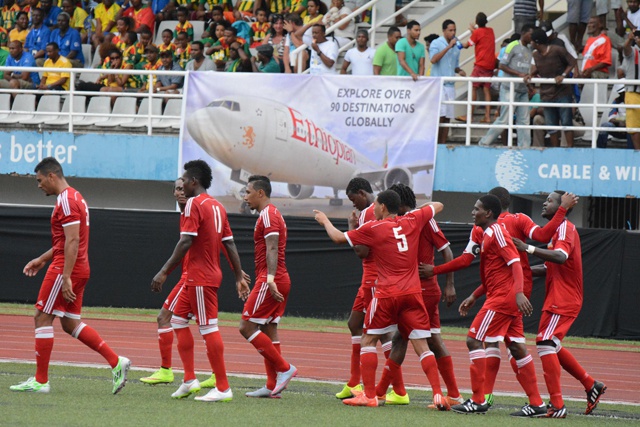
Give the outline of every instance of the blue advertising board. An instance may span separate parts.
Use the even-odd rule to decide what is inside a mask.
[[[178,167],[179,141],[177,137],[116,134],[71,134],[67,132],[45,132],[14,131],[0,133],[0,174],[16,173],[21,174],[33,174],[33,170],[39,161],[46,157],[53,156],[60,162],[66,175],[88,178],[151,180],[171,181],[179,174]]]
[[[610,197],[640,197],[640,151],[619,149],[566,148],[530,149],[489,148],[473,146],[454,147],[450,146],[438,146],[438,152],[434,190],[457,192],[485,192],[496,186],[504,187],[514,194],[535,194],[559,189],[583,196]]]

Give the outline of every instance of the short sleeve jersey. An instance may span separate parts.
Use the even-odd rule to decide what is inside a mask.
[[[370,248],[368,256],[362,260],[363,273],[362,278],[362,286],[369,288],[375,285],[375,283],[378,277],[378,273],[373,253],[375,249]],[[372,203],[360,213],[358,221],[358,228],[370,221],[375,221],[374,204]]]
[[[425,57],[425,46],[419,42],[416,42],[415,46],[412,47],[406,38],[402,38],[396,43],[395,50],[398,54],[401,52],[405,54],[405,60],[410,69],[415,73],[419,73],[419,60]],[[400,64],[398,59],[397,68],[397,76],[408,76],[410,75]]]
[[[484,307],[488,309],[508,315],[519,315],[516,300],[515,284],[512,273],[511,265],[516,262],[520,262],[520,257],[514,245],[508,232],[501,224],[495,223],[484,231],[481,249],[481,259],[480,264],[481,280],[487,290],[487,297]]]
[[[474,30],[469,40],[469,44],[475,47],[475,65],[487,70],[493,70],[495,67],[496,56],[495,55],[495,37],[493,29],[488,27],[482,27]]]
[[[519,213],[514,214],[506,212],[502,212],[498,219],[498,223],[503,225],[511,236],[519,239],[525,241],[532,238],[533,231],[538,227],[529,216]],[[528,299],[530,297],[532,289],[532,274],[527,253],[518,251],[523,272],[524,277],[523,292]]]
[[[518,40],[512,42],[505,47],[504,54],[500,60],[500,64],[504,65],[516,71],[527,74],[531,68],[532,58],[532,50],[530,47],[522,45],[520,41]],[[527,86],[523,83],[519,83],[513,86],[516,92],[527,92]],[[505,73],[501,70],[505,77],[517,77],[517,76]],[[506,83],[504,87],[508,88],[508,83]]]
[[[446,238],[433,217],[423,228],[420,237],[418,253],[418,263],[422,263],[432,265],[434,264],[434,249],[440,252],[451,244]],[[441,293],[436,275],[428,279],[420,279],[421,283],[422,293],[426,295],[433,295]]]
[[[410,294],[421,293],[417,262],[420,233],[425,224],[433,217],[434,213],[432,206],[427,206],[400,217],[368,222],[357,229],[345,233],[347,240],[351,246],[362,245],[375,248],[374,257],[378,270],[378,280],[375,294],[375,298],[385,298]]]
[[[189,251],[189,258],[187,266],[186,286],[199,286],[220,287],[222,276],[219,260],[222,247],[222,241],[234,239],[228,221],[226,210],[217,200],[205,193],[199,195],[188,199],[184,213],[184,220],[181,225],[181,234],[187,234],[193,236],[193,241]]]
[[[278,262],[275,277],[275,281],[290,281],[286,266],[285,257],[285,253],[287,238],[287,229],[285,221],[278,209],[274,205],[269,204],[261,211],[255,226],[254,233],[255,255],[255,273],[258,280],[265,280],[268,273],[267,264],[267,251],[266,238],[274,235],[278,236]]]
[[[546,276],[546,296],[542,310],[570,317],[578,317],[583,301],[583,278],[581,248],[579,235],[574,224],[565,219],[558,228],[547,249],[560,251],[567,256],[565,263],[561,264],[546,262],[547,271]]]
[[[51,227],[53,256],[51,266],[64,267],[64,248],[66,239],[64,232],[64,228],[75,224],[79,224],[79,241],[77,257],[72,273],[73,276],[81,278],[88,278],[90,275],[90,269],[88,257],[89,229],[89,211],[88,206],[81,194],[72,187],[68,187],[61,193],[57,197],[56,204],[51,217]]]
[[[611,50],[612,46],[610,39],[605,34],[601,34],[598,36],[589,38],[586,43],[583,54],[583,60],[581,68],[581,72],[600,63],[604,63],[610,66],[612,62]],[[599,70],[608,74],[610,68],[606,67]]]

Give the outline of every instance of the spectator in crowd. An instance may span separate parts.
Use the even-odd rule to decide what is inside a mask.
[[[58,13],[57,21],[58,27],[51,32],[50,41],[55,42],[59,47],[60,55],[68,59],[74,68],[84,68],[84,56],[82,50],[82,44],[80,34],[78,31],[70,27],[70,18],[69,14],[65,12]]]
[[[0,66],[5,66],[7,60],[10,55],[8,51],[4,49],[0,49]],[[3,79],[4,77],[4,72],[2,71],[0,71],[0,79]]]
[[[119,16],[121,17],[116,18],[116,27],[117,31],[114,35],[112,40],[114,44],[119,45],[117,46],[122,46],[123,42],[122,39],[125,34],[130,31],[134,31],[135,24],[131,17]]]
[[[284,50],[283,59],[284,57],[285,71],[288,73],[294,72],[294,73],[303,71],[307,68],[309,59],[309,49],[306,49],[294,54],[294,51],[303,44],[302,38],[297,35],[298,31],[303,25],[302,19],[296,14],[287,14],[284,23],[284,28],[287,32],[287,37]],[[302,64],[302,68],[298,71],[298,56],[301,55],[302,57],[300,61]]]
[[[331,7],[327,13],[323,17],[323,22],[326,28],[330,27],[339,22],[353,12],[353,11],[344,5],[344,0],[331,0]],[[333,30],[333,36],[339,47],[341,47],[353,40],[355,33],[355,20],[351,18]]]
[[[18,12],[20,12],[20,7],[15,0],[3,0],[3,6],[0,10],[0,27],[2,27],[8,31],[12,30],[15,25],[17,17]]]
[[[257,3],[253,0],[237,0],[235,6],[233,10],[233,16],[236,21],[251,20],[251,21],[255,20],[255,16],[258,10]],[[306,4],[306,0],[302,0],[305,2]]]
[[[215,6],[211,9],[210,18],[208,22],[206,31],[211,37],[216,29],[217,24],[223,23],[227,28],[231,23],[225,19],[223,13],[223,8],[220,6]],[[198,17],[199,20],[203,18]]]
[[[87,43],[88,39],[88,34],[85,28],[85,23],[88,17],[88,15],[86,11],[80,7],[76,7],[75,0],[62,0],[61,5],[62,10],[67,13],[70,17],[70,27],[78,31],[81,37],[82,43]]]
[[[289,13],[294,13],[298,14],[301,18],[304,18],[307,14],[307,4],[308,6],[307,0],[289,0]]]
[[[521,34],[523,25],[528,25],[535,28],[537,18],[540,22],[543,18],[544,6],[544,0],[515,0],[513,12],[514,29],[514,33]]]
[[[322,19],[324,15],[320,12],[321,8],[319,5],[323,6],[326,13],[326,7],[321,0],[308,0],[307,6],[308,12],[302,19],[303,21],[303,26],[297,29],[295,34],[302,42],[308,46],[310,46],[312,42],[312,27],[317,23],[322,23]]]
[[[540,90],[541,100],[546,103],[569,103],[573,102],[571,86],[560,84],[576,65],[575,60],[565,49],[554,45],[549,45],[546,33],[540,29],[536,29],[532,35],[532,45],[535,50],[533,54],[534,62],[530,72],[524,79],[525,83],[529,83],[532,76],[555,79],[556,84],[542,84]],[[570,107],[544,107],[545,126],[572,126],[572,111]],[[560,146],[559,134],[557,130],[549,130],[552,147]],[[573,130],[566,130],[565,135],[568,147],[573,147]]]
[[[636,30],[626,38],[623,48],[623,63],[622,68],[624,71],[626,78],[636,80],[640,79],[640,50],[638,47],[640,44],[640,31]],[[633,84],[625,85],[625,99],[624,101],[626,105],[640,105],[640,85]],[[628,108],[626,115],[626,126],[632,128],[640,128],[640,109]],[[640,150],[640,133],[635,131],[630,132],[633,145],[635,150]]]
[[[163,65],[161,60],[159,58],[159,49],[154,45],[150,45],[145,48],[145,58],[136,65],[136,69],[151,71],[157,70]],[[139,75],[138,78],[140,82],[140,92],[149,92],[149,81],[151,81],[152,88],[155,84],[155,79],[153,75],[150,80],[148,75]]]
[[[4,48],[5,47],[7,46],[9,39],[9,34],[7,30],[0,26],[0,47]]]
[[[148,3],[150,3],[152,11],[156,17],[156,21],[159,22],[158,17],[158,16],[165,7],[169,4],[169,0],[152,0]]]
[[[120,74],[101,74],[94,83],[81,81],[77,85],[77,90],[82,91],[119,92],[123,92],[126,89],[134,89],[139,85],[139,81],[134,75]],[[114,70],[117,69],[126,69],[127,67],[123,60],[123,55],[117,48],[111,50],[108,54],[109,61],[102,65],[102,68]],[[115,101],[115,97],[111,100]]]
[[[603,28],[599,17],[591,17],[587,26],[587,32],[589,36],[585,45],[583,53],[583,58],[580,75],[584,78],[588,78],[605,79],[609,77],[609,68],[612,64],[612,58],[611,51],[612,47],[610,39],[606,34],[602,32]]]
[[[583,39],[585,33],[586,27],[591,15],[591,11],[593,4],[593,0],[567,0],[567,21],[569,24],[569,37],[572,44],[577,52],[581,52]]]
[[[368,46],[369,40],[368,30],[362,29],[357,31],[356,42],[356,47],[353,48],[347,51],[344,58],[340,74],[347,74],[347,70],[351,65],[351,75],[373,75],[373,60],[376,50]]]
[[[114,3],[114,0],[102,0],[102,2],[95,7],[93,12],[96,22],[96,27],[95,32],[92,37],[93,39],[93,45],[96,47],[103,42],[105,33],[116,33],[116,18],[121,8],[118,4]]]
[[[28,27],[28,14],[25,12],[19,12],[16,16],[16,22],[14,27],[9,33],[9,41],[20,41],[23,45],[26,41],[26,38],[29,32]]]
[[[206,55],[211,55],[215,52],[219,52],[220,51],[224,53],[224,59],[226,60],[229,55],[229,49],[232,43],[237,42],[245,51],[248,59],[249,55],[249,46],[246,40],[242,38],[237,36],[237,29],[231,26],[225,28],[223,37],[216,42],[206,51]]]
[[[232,0],[199,0],[199,5],[197,6],[198,12],[197,10],[196,16],[200,16],[207,3],[210,11],[212,11],[211,15],[211,19],[215,21],[216,19],[221,20],[223,19],[230,23],[235,22],[234,10],[234,6]],[[217,7],[220,12],[220,16],[216,17],[214,13],[216,10]]]
[[[419,77],[425,75],[425,47],[418,41],[421,31],[420,24],[416,21],[410,21],[406,27],[406,36],[397,42],[395,48],[397,55],[398,62],[397,67],[397,76],[411,76],[414,81],[417,81]]]
[[[185,33],[187,37],[188,42],[192,42],[194,39],[194,31],[193,26],[188,20],[188,10],[185,6],[180,6],[177,10],[177,14],[178,22],[174,29],[173,36],[176,41],[180,33]]]
[[[41,9],[37,8],[32,10],[32,25],[25,42],[24,47],[26,51],[30,52],[36,61],[37,66],[42,66],[44,63],[46,52],[46,45],[49,41],[50,37],[50,31],[47,26],[44,25],[43,20],[43,13]]]
[[[311,45],[311,55],[309,68],[312,75],[333,74],[337,73],[334,67],[338,56],[338,45],[332,40],[327,40],[325,33],[325,26],[319,23],[314,25],[312,29],[313,41]]]
[[[62,11],[57,5],[53,5],[53,0],[41,0],[40,5],[41,3],[41,8],[44,14],[43,23],[51,30],[56,29],[58,24],[57,21],[57,17]]]
[[[281,72],[284,72],[285,68],[284,63],[284,52],[287,40],[287,34],[284,28],[284,17],[276,14],[271,16],[272,21],[270,30],[263,41],[263,44],[267,44],[274,47],[274,56],[279,63],[281,68]]]
[[[633,149],[633,142],[630,134],[615,131],[615,128],[622,128],[626,127],[626,109],[623,107],[614,107],[609,111],[608,120],[599,126],[608,128],[611,130],[605,131],[599,131],[597,139],[597,148],[607,148],[609,136],[620,139],[627,139],[627,148]],[[613,86],[613,92],[618,94],[618,97],[612,103],[622,106],[624,105],[625,93],[625,86],[621,84]]]
[[[547,34],[548,40],[549,45],[554,45],[565,48],[569,54],[577,60],[578,54],[575,50],[573,44],[569,40],[566,35],[556,32],[553,27],[551,21],[542,21],[539,27]]]
[[[142,55],[139,50],[139,46],[137,46],[137,33],[132,31],[128,31],[122,35],[122,42],[118,46],[122,53],[123,58],[123,62],[124,68],[134,69],[136,64],[141,61]]]
[[[456,26],[454,21],[447,19],[442,24],[443,35],[432,42],[429,51],[431,66],[431,76],[436,77],[444,77],[453,76],[457,73],[462,76],[466,76],[466,73],[460,69],[459,64],[460,51],[456,45],[457,41],[456,36]],[[440,123],[449,123],[454,117],[454,105],[441,103],[440,112]],[[455,88],[453,82],[445,82],[443,86],[442,101],[451,101],[455,100]],[[440,127],[438,135],[438,144],[445,144],[448,136],[448,127]]]
[[[166,6],[157,14],[156,19],[158,22],[166,20],[177,20],[177,10],[180,6],[184,6],[188,9],[189,13],[196,12],[199,8],[197,0],[170,0]],[[201,0],[200,3],[203,11],[205,10],[204,6],[208,2],[205,0]],[[209,6],[214,6],[220,2],[215,1],[211,1]]]
[[[596,14],[599,17],[602,28],[607,28],[607,15],[610,9],[613,11],[616,24],[616,30],[622,26],[624,13],[622,7],[622,0],[595,0]]]
[[[505,77],[518,77],[523,78],[529,74],[530,65],[532,60],[532,51],[530,47],[531,39],[533,28],[526,23],[522,28],[522,33],[520,39],[510,43],[505,50],[505,54],[500,61],[499,69],[505,73]],[[529,96],[526,84],[522,83],[514,84],[514,99],[510,97],[510,83],[502,83],[500,89],[500,102],[514,102],[525,103],[529,102]],[[530,121],[529,116],[530,110],[528,105],[514,106],[513,111],[516,116],[515,125],[528,125]],[[517,129],[517,146],[527,148],[531,147],[531,132],[527,129]],[[484,146],[490,145],[503,131],[503,129],[497,128],[491,128],[483,138],[479,141],[479,145]],[[494,123],[494,125],[503,125],[508,123],[509,110],[508,106],[503,106],[499,117]]]
[[[21,89],[36,89],[40,83],[39,73],[35,72],[21,72],[17,69],[4,71],[4,77],[0,82],[0,88]],[[18,40],[14,40],[9,43],[9,56],[4,65],[7,67],[36,67],[35,61],[30,53],[23,50],[23,44]],[[15,92],[11,95],[15,96]]]
[[[397,75],[397,54],[395,50],[395,46],[402,36],[399,28],[395,26],[391,26],[387,32],[387,41],[379,45],[374,56],[373,63],[373,75],[383,75],[393,76]]]
[[[475,62],[471,77],[493,77],[494,70],[496,67],[495,44],[495,35],[493,29],[486,26],[487,22],[487,16],[482,11],[476,15],[475,25],[470,25],[471,36],[468,42],[463,43],[463,47],[475,46]],[[477,93],[481,88],[484,93],[484,101],[491,101],[491,95],[490,90],[491,82],[474,82],[473,83],[472,101],[477,101]],[[485,115],[481,122],[486,123],[491,123],[490,112],[491,109],[489,105],[485,105]],[[469,119],[465,116],[464,116],[455,119],[465,122]],[[472,105],[472,118],[476,106]]]
[[[251,24],[251,31],[250,48],[256,48],[263,43],[269,32],[271,25],[267,19],[267,15],[265,10],[260,9],[256,13],[256,21]]]
[[[137,32],[146,26],[153,34],[155,29],[155,16],[151,8],[147,4],[143,5],[142,0],[129,0],[131,6],[122,12],[122,16],[131,18],[134,23],[131,29]]]
[[[622,10],[623,21],[617,29],[618,34],[621,36],[625,36],[625,30],[628,28],[632,34],[636,30],[640,27],[640,0],[627,0],[627,10],[625,14]]]
[[[274,73],[280,73],[281,71],[280,66],[273,57],[274,50],[272,45],[265,44],[257,47],[257,58],[252,56],[251,61],[253,72]]]
[[[229,72],[251,72],[252,68],[250,58],[242,46],[238,41],[234,41],[229,45],[228,52],[228,59],[224,66],[224,71]]]
[[[25,2],[26,4],[22,9],[22,11],[27,12],[29,17],[29,20],[31,20],[31,13],[34,9],[39,7],[40,3],[40,0],[28,0]]]
[[[532,145],[535,147],[545,147],[545,137],[547,132],[544,128],[545,121],[544,114],[544,108],[535,105],[541,103],[541,99],[540,94],[534,85],[528,85],[529,97],[531,106],[530,109],[530,123],[538,128],[532,129]]]
[[[184,83],[184,77],[177,75],[158,75],[154,85],[154,92],[158,93],[175,94],[180,93]],[[162,65],[158,70],[165,71],[184,71],[173,59],[173,55],[169,51],[160,52],[160,58]]]
[[[427,71],[426,72],[426,76],[430,76],[431,69],[431,65],[430,58],[428,55],[431,44],[434,40],[438,39],[439,37],[437,34],[433,33],[429,35],[424,37],[425,46],[426,54],[427,52],[427,57],[425,58],[426,66]]]
[[[46,47],[46,53],[48,58],[44,64],[44,68],[54,68],[62,70],[60,71],[47,71],[43,72],[41,81],[39,87],[42,90],[48,90],[65,91],[69,90],[70,81],[69,83],[70,74],[67,72],[63,72],[62,69],[68,68],[72,68],[71,62],[66,58],[60,54],[59,47],[56,42],[49,42]]]
[[[289,14],[290,10],[287,0],[267,0],[267,5],[271,13],[280,14]],[[257,7],[260,8],[263,0],[256,0]]]
[[[191,58],[191,45],[188,38],[187,33],[179,33],[177,38],[176,43],[177,48],[175,52],[175,60],[179,63],[180,67],[184,69]]]
[[[185,70],[190,71],[216,71],[216,66],[214,62],[209,58],[204,56],[204,44],[200,41],[196,41],[191,44],[191,59],[186,65]]]
[[[161,36],[162,40],[162,44],[158,46],[160,53],[166,51],[171,52],[174,56],[177,49],[177,47],[173,41],[173,32],[169,29],[164,29]]]
[[[141,48],[141,53],[144,53],[144,49],[148,46],[154,44],[152,43],[153,39],[153,36],[151,32],[148,28],[142,28],[138,33],[139,44]]]

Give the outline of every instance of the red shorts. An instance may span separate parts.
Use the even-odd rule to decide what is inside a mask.
[[[217,325],[218,309],[218,300],[217,296],[218,288],[209,286],[185,286],[184,291],[179,293],[177,300],[175,304],[173,314],[178,317],[185,319],[189,319],[192,314],[195,316],[199,326],[213,325]]]
[[[73,291],[76,295],[75,301],[70,303],[64,300],[61,290],[62,282],[62,267],[50,266],[43,280],[38,296],[35,308],[44,313],[48,314],[52,314],[59,317],[68,317],[76,319],[80,319],[84,291],[88,278],[71,277]]]
[[[399,331],[404,340],[427,338],[431,336],[427,311],[424,305],[421,293],[412,294],[393,297],[381,298],[373,298],[370,307],[369,311],[365,317],[365,329],[367,334],[376,335],[382,335],[391,332]]]
[[[352,311],[366,313],[375,292],[375,287],[366,287],[361,285],[359,289],[353,304]]]
[[[560,341],[567,335],[568,331],[575,320],[575,317],[570,317],[557,314],[547,311],[543,311],[541,317],[539,327],[539,331],[536,338],[537,342],[548,340],[554,340],[554,338]]]
[[[475,64],[472,72],[471,75],[473,77],[493,77],[493,70],[488,70],[482,67],[480,67],[476,65]],[[489,87],[491,86],[491,82],[475,82],[474,80],[473,85],[474,88],[483,87]]]
[[[185,282],[185,277],[183,276],[180,280],[174,287],[163,304],[163,308],[168,311],[173,312],[179,296],[182,292],[184,288]]]
[[[424,294],[423,292],[422,296],[424,304],[428,314],[430,325],[430,330],[432,334],[441,334],[441,327],[439,313],[439,305],[441,297],[441,294]]]
[[[257,282],[252,290],[250,295],[244,304],[242,319],[254,323],[263,325],[271,323],[278,323],[284,313],[290,289],[291,282],[276,282],[278,290],[284,297],[284,301],[278,302],[273,298],[269,289],[267,282]]]
[[[510,342],[524,343],[525,339],[523,327],[522,315],[517,315],[513,316],[500,313],[487,309],[483,307],[475,317],[467,336],[483,342],[500,342],[506,339]]]

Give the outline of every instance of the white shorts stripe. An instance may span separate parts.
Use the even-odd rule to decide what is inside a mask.
[[[197,316],[198,318],[198,323],[200,326],[207,325],[206,312],[206,308],[204,298],[204,290],[202,286],[197,286],[196,289],[197,308],[198,312]]]
[[[484,317],[479,329],[476,334],[476,339],[480,341],[483,341],[486,335],[487,331],[494,316],[495,312],[489,309],[486,313],[485,317]]]
[[[176,305],[181,294],[185,288],[185,286],[182,286],[180,290],[179,290],[171,304],[170,303],[169,310],[172,314],[173,313]]]
[[[53,306],[57,298],[60,291],[63,279],[63,275],[57,275],[56,279],[53,286],[46,303],[43,309],[43,313],[52,314]]]
[[[549,324],[546,329],[543,335],[543,340],[548,340],[552,338],[553,336],[559,320],[560,320],[560,315],[556,314],[552,314]]]

